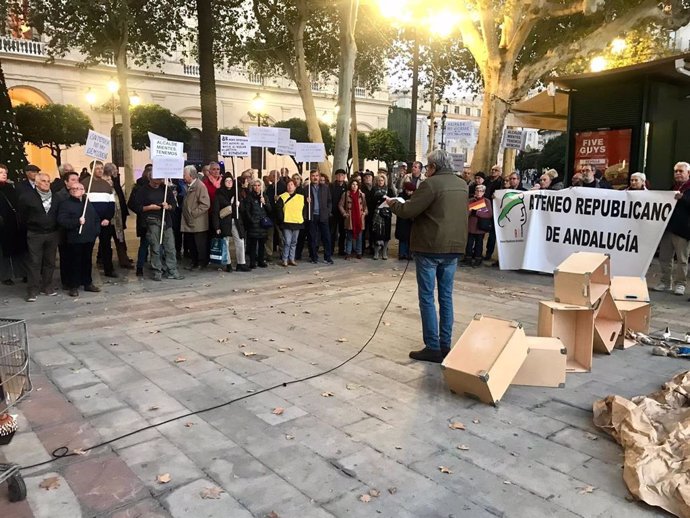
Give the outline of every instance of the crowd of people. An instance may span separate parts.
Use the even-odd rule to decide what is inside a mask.
[[[0,163],[0,281],[7,286],[22,278],[27,283],[27,301],[35,301],[38,295],[57,295],[53,279],[58,255],[60,286],[75,298],[80,291],[99,292],[92,278],[92,254],[97,241],[97,260],[105,277],[118,278],[113,259],[113,244],[120,269],[135,269],[137,276],[142,277],[147,263],[153,281],[183,279],[179,265],[190,271],[221,267],[227,271],[248,272],[274,261],[284,267],[296,266],[303,258],[306,244],[309,263],[333,264],[334,255],[347,260],[362,260],[366,255],[375,260],[388,260],[391,237],[398,241],[398,260],[411,259],[410,238],[414,221],[398,213],[393,235],[393,213],[384,200],[396,197],[407,202],[426,179],[422,162],[414,162],[409,173],[404,165],[398,176],[396,190],[386,171],[355,173],[349,178],[342,168],[334,172],[333,180],[313,169],[306,181],[284,168],[258,178],[250,168],[236,178],[213,161],[199,171],[193,166],[185,166],[182,179],[167,182],[154,178],[151,164],[146,166],[127,197],[115,164],[95,162],[79,175],[69,163],[59,166],[59,176],[53,181],[35,165],[25,167],[26,179],[15,185],[8,181],[8,168]],[[488,175],[465,168],[461,176],[468,186],[467,241],[461,265],[476,267],[488,261],[491,265],[497,241],[491,202],[497,189],[526,190],[518,172],[503,176],[501,167],[495,164]],[[653,289],[684,295],[690,247],[690,166],[682,161],[675,166],[674,183],[678,204],[660,246],[661,283]],[[571,177],[571,185],[598,188],[612,188],[591,166],[585,165]],[[548,169],[531,189],[559,190],[564,187],[557,171]],[[139,240],[136,260],[130,260],[125,233],[129,219],[136,218],[136,235]],[[644,173],[631,174],[629,190],[645,190],[649,186]]]

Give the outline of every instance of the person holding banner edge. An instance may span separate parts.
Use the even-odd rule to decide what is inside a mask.
[[[245,254],[245,244],[244,240],[246,235],[244,225],[239,213],[239,203],[236,187],[233,176],[227,173],[223,176],[220,188],[216,191],[212,211],[212,228],[215,234],[225,239],[228,250],[228,263],[226,267],[226,272],[232,272],[232,266],[230,260],[230,238],[234,242],[236,258],[236,272],[249,272],[250,268],[246,265]]]

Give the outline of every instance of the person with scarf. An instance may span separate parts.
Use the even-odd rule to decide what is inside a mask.
[[[57,222],[56,215],[60,199],[59,194],[53,194],[50,189],[50,179],[48,175],[43,173],[38,173],[35,179],[35,189],[27,190],[19,196],[19,213],[27,229],[28,263],[28,271],[27,302],[35,302],[39,291],[45,295],[54,296],[58,293],[53,289],[53,277],[56,261],[58,241]]]
[[[288,179],[286,183],[286,191],[279,196],[276,205],[276,211],[281,224],[284,244],[282,252],[282,266],[286,267],[289,265],[296,266],[295,257],[299,233],[304,226],[304,219],[305,199],[303,194],[298,193],[296,183],[292,179]]]
[[[0,281],[5,285],[14,285],[14,278],[22,278],[25,274],[22,258],[26,250],[26,241],[25,230],[21,224],[18,211],[18,196],[14,184],[8,180],[8,166],[0,163]]]
[[[251,269],[246,265],[245,254],[245,228],[239,212],[239,200],[237,199],[234,178],[226,172],[222,179],[221,185],[216,192],[212,208],[212,228],[215,235],[225,239],[228,251],[228,263],[225,268],[227,272],[233,271],[230,256],[230,238],[234,242],[236,261],[236,271],[247,272]]]
[[[395,195],[392,189],[388,187],[388,180],[386,174],[379,174],[376,179],[376,183],[371,192],[371,196],[374,215],[372,222],[371,237],[374,247],[374,261],[380,258],[384,260],[388,260],[388,244],[391,238],[391,225],[392,217],[391,210],[387,207],[379,208],[387,196],[392,199]]]
[[[271,216],[272,212],[272,206],[270,200],[270,196],[264,196],[262,189],[262,181],[258,179],[254,179],[251,183],[251,192],[240,202],[240,210],[247,233],[247,246],[251,270],[257,267],[264,268],[268,266],[265,260],[265,243],[267,236],[268,220]]]
[[[357,259],[362,259],[362,245],[365,222],[368,212],[365,194],[359,190],[359,182],[356,180],[351,180],[348,186],[348,190],[342,193],[339,203],[339,211],[343,218],[343,227],[345,231],[345,259],[347,260],[353,257],[353,247]]]

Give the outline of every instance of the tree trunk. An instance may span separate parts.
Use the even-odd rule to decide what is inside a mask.
[[[485,82],[484,98],[482,108],[482,118],[480,124],[477,144],[475,148],[471,166],[473,172],[482,171],[486,172],[490,171],[492,165],[496,164],[502,137],[504,123],[508,112],[508,105],[503,99],[508,98],[502,96],[505,90],[499,87],[499,81],[490,80]]]
[[[218,160],[218,133],[216,87],[215,80],[213,42],[213,23],[212,0],[197,0],[198,34],[200,102],[202,125],[202,142],[203,158],[205,163]]]
[[[338,90],[338,104],[339,110],[337,115],[334,157],[334,169],[347,169],[347,161],[349,148],[350,134],[351,101],[353,93],[353,83],[354,69],[357,52],[357,47],[354,34],[356,23],[359,0],[340,0],[339,10],[340,14],[340,56]]]
[[[303,106],[309,139],[313,143],[323,143],[322,136],[311,87],[311,76],[307,66],[304,45],[304,32],[306,25],[306,19],[303,15],[297,23],[293,33],[296,55],[296,62],[294,68],[294,77]],[[320,163],[320,171],[331,177],[331,165],[327,158],[324,162]]]
[[[410,129],[408,145],[408,161],[411,168],[413,162],[417,160],[417,121],[418,99],[419,67],[419,37],[417,29],[414,27],[413,58],[412,83],[411,96],[411,110]]]
[[[352,155],[352,164],[353,172],[356,172],[360,170],[359,152],[358,143],[357,114],[356,116],[356,97],[354,87],[351,93],[351,112],[350,135]]]
[[[431,86],[430,97],[430,105],[429,126],[428,143],[428,147],[427,154],[434,150],[435,134],[435,129],[434,125],[435,115],[435,106],[436,102],[435,95],[435,76],[433,77]]]
[[[52,147],[51,148],[51,153],[54,158],[56,162],[57,167],[61,167],[61,149],[59,145],[58,146]]]
[[[127,54],[126,56],[127,43],[123,42],[122,46],[115,51],[115,58],[119,87],[120,114],[122,122],[123,156],[125,172],[125,185],[131,189],[134,184],[134,175],[132,145],[132,137],[129,104],[129,98],[127,82],[128,78],[127,65]]]

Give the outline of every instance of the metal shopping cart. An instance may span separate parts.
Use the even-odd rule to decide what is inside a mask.
[[[27,330],[25,321],[0,318],[0,446],[9,444],[16,432],[16,418],[9,414],[10,409],[20,401],[31,389],[31,383],[29,373],[29,351]],[[10,502],[23,501],[26,497],[26,487],[17,464],[0,464],[0,484],[7,482]]]

